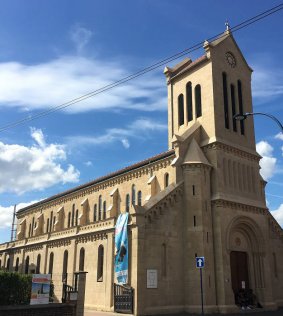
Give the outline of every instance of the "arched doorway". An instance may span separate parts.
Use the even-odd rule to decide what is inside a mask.
[[[240,290],[247,290],[251,289],[256,296],[260,299],[262,298],[262,290],[265,286],[264,281],[264,270],[263,257],[265,252],[265,248],[263,236],[261,230],[256,222],[251,218],[244,216],[241,216],[234,218],[228,227],[227,232],[227,248],[230,261],[231,285],[236,303],[236,298]]]

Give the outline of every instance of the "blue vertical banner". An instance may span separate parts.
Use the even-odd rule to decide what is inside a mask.
[[[124,214],[120,214],[117,220],[115,230],[115,278],[117,283],[120,284],[127,284],[128,280],[128,238],[127,229],[128,219],[129,213],[122,213]]]

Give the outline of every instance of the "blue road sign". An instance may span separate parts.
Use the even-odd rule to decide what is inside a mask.
[[[205,258],[203,257],[196,257],[196,268],[204,268],[205,260]]]

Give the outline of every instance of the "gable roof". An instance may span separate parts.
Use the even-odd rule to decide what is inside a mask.
[[[172,156],[176,153],[174,149],[172,149],[149,158],[141,161],[134,164],[121,169],[98,178],[94,180],[73,188],[52,196],[36,203],[23,208],[18,211],[17,210],[17,214],[20,214],[28,210],[39,206],[72,193],[82,190],[97,184],[128,172],[134,170],[135,170],[144,166],[155,162],[162,159]]]

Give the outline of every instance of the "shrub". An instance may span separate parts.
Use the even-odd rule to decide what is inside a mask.
[[[27,275],[21,274],[14,272],[6,272],[0,270],[0,305],[12,305],[29,304],[30,300],[31,291],[32,275]]]

